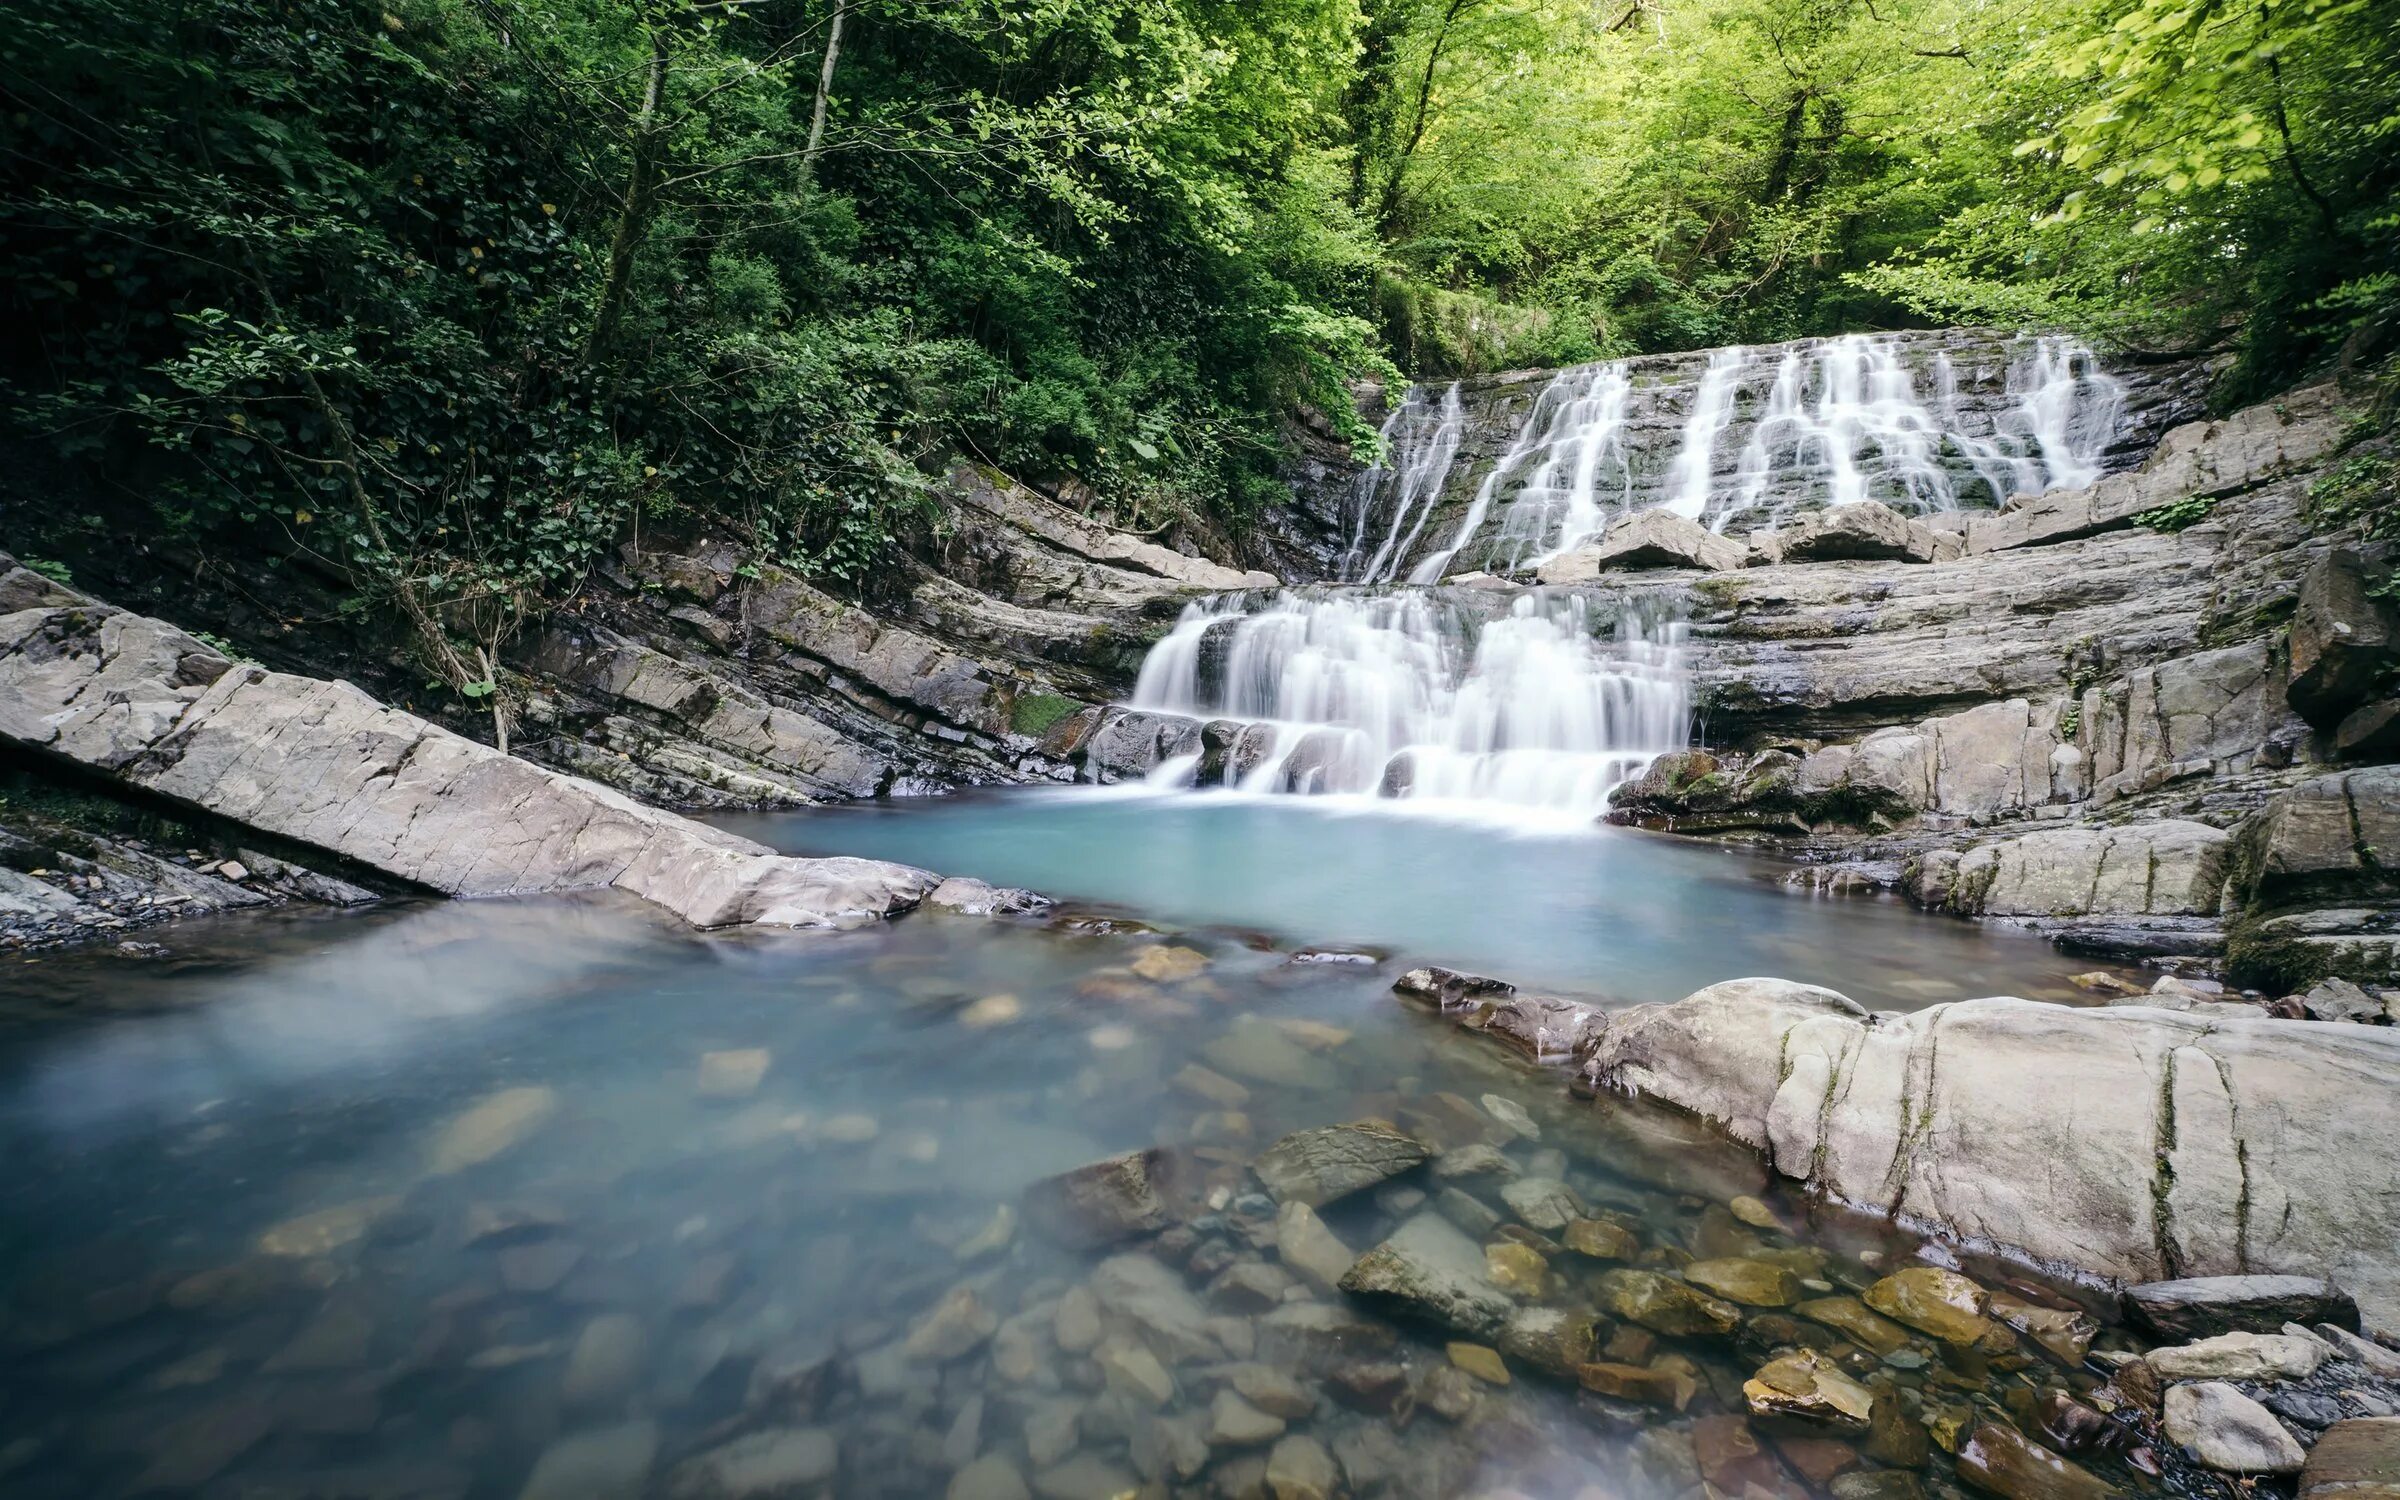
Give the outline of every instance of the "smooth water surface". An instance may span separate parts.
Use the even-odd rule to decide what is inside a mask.
[[[1912,1335],[1874,1352],[1782,1311],[1735,1309],[1739,1331],[1666,1335],[1604,1312],[1611,1269],[1741,1257],[1796,1296],[1863,1288],[1914,1245],[1811,1224],[1748,1153],[1629,1105],[1571,1099],[1561,1078],[1392,995],[1392,965],[1307,963],[1227,937],[1107,934],[1088,918],[991,920],[927,913],[858,933],[694,935],[625,900],[398,906],[352,918],[241,917],[168,930],[172,960],[90,953],[0,966],[0,1480],[13,1500],[187,1494],[214,1500],[629,1500],[633,1497],[976,1496],[1256,1495],[1270,1458],[1329,1476],[1338,1495],[1618,1497],[1819,1494],[1830,1472],[1896,1463],[1955,1493],[1923,1426],[2001,1420],[2094,1379],[2013,1340],[1963,1351]],[[1450,1361],[1440,1334],[1388,1322],[1284,1262],[1278,1213],[1250,1164],[1285,1132],[1377,1117],[1443,1153],[1493,1147],[1468,1173],[1416,1170],[1322,1206],[1345,1259],[1437,1209],[1477,1280],[1507,1259],[1516,1301],[1579,1327],[1615,1394],[1586,1393],[1508,1353],[1511,1385],[1486,1385]],[[1813,1343],[1883,1393],[1876,1430],[1805,1443],[1748,1425],[1742,1384],[1764,1360]],[[1151,1147],[1170,1230],[1106,1245],[1067,1245],[1028,1184],[1111,1153]],[[1602,1259],[1511,1219],[1563,1201],[1592,1219]],[[1742,884],[1683,874],[1675,896],[1732,900]],[[1619,907],[1615,923],[1675,916],[1662,863],[1655,907]],[[2085,1460],[2128,1488],[2143,1482],[2114,1457]],[[1558,1180],[1521,1207],[1510,1178]]]
[[[2092,967],[2023,932],[1924,915],[1893,899],[1815,897],[1783,884],[1789,866],[1641,832],[1599,826],[1509,837],[1484,824],[1419,817],[1322,798],[1253,798],[1221,793],[1149,797],[1123,789],[1043,789],[869,803],[725,820],[730,827],[791,853],[873,855],[1080,900],[1107,901],[1172,920],[1268,932],[1287,942],[1368,944],[1407,957],[1623,1003],[1669,1001],[1726,978],[1774,976],[1832,987],[1876,1008],[1912,1009],[1938,1001],[1997,994],[2068,1001],[2089,999],[2065,980]]]

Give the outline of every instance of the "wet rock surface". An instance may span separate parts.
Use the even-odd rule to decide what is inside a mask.
[[[2397,1233],[2381,1147],[2400,1088],[2400,1042],[2388,1028],[2190,1015],[2141,1006],[2072,1010],[2001,998],[1953,1003],[1903,1016],[1864,1017],[1844,996],[1778,981],[1732,981],[1673,1004],[1617,1013],[1583,1065],[1589,1081],[1672,1100],[1770,1152],[1779,1169],[1848,1199],[1874,1201],[1975,1236],[2138,1282],[2170,1270],[2332,1273],[2379,1327],[2400,1319],[2400,1267],[2387,1252]],[[1945,1337],[1972,1344],[1980,1315],[1912,1287],[1866,1297],[1878,1313],[1945,1320]],[[2035,1077],[2083,1102],[2072,1121],[2030,1104],[2019,1079]],[[2076,1164],[2067,1180],[2052,1173],[2058,1162]]]

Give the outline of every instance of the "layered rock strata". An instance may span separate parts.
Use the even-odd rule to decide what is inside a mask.
[[[346,859],[406,885],[460,897],[607,887],[628,891],[700,927],[752,924],[818,926],[871,921],[915,906],[938,882],[930,873],[871,860],[799,860],[502,753],[374,700],[353,686],[242,665],[165,622],[88,602],[40,603],[0,617],[0,740],[23,752],[53,758],[151,796]]]

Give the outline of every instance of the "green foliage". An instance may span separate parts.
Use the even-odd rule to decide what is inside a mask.
[[[499,646],[644,525],[714,530],[827,581],[866,590],[931,515],[939,476],[961,456],[1091,485],[1104,517],[1140,531],[1201,519],[1236,528],[1278,498],[1287,416],[1313,406],[1367,452],[1354,383],[1940,321],[2071,328],[2122,346],[2234,346],[2240,396],[2342,359],[2370,364],[2400,332],[2400,31],[2387,0],[1627,0],[752,0],[55,0],[0,34],[11,150],[0,158],[0,246],[10,264],[0,366],[11,458],[45,551],[83,557],[129,523],[54,503],[58,485],[102,496],[181,549],[246,548],[347,576],[357,609],[402,623],[437,681],[500,707]]]
[[[490,659],[521,620],[569,596],[619,540],[646,523],[730,530],[773,560],[861,588],[928,513],[934,481],[962,449],[1039,476],[1080,472],[1127,524],[1245,512],[1272,478],[1284,413],[1309,402],[1357,429],[1347,382],[1390,372],[1361,309],[1377,257],[1338,195],[1336,98],[1359,20],[1354,0],[850,1],[820,141],[811,137],[831,0],[724,6],[680,0],[176,0],[59,0],[0,36],[13,150],[0,160],[0,243],[12,265],[0,372],[15,450],[96,493],[137,496],[150,525],[193,542],[309,558],[349,577],[363,606],[404,622],[435,678],[471,700],[497,695]]]
[[[53,560],[28,557],[19,559],[24,567],[61,585],[73,586],[72,570],[66,564]]]
[[[2166,533],[2177,533],[2206,519],[2216,508],[2218,497],[2210,496],[2190,496],[2132,515],[2131,520],[2138,526]]]
[[[1080,710],[1085,705],[1061,695],[1037,692],[1021,695],[1015,700],[1011,712],[1011,728],[1020,735],[1038,736],[1044,734],[1061,720]]]

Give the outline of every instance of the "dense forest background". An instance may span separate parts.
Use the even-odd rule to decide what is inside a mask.
[[[1289,420],[1306,409],[1368,447],[1349,384],[1930,322],[2072,329],[2121,350],[2227,349],[2231,401],[2337,362],[2381,359],[2400,309],[2400,5],[2359,0],[284,0],[52,0],[18,11],[0,42],[0,248],[9,268],[0,353],[13,529],[101,545],[131,525],[167,544],[254,548],[340,571],[360,608],[405,623],[425,666],[465,696],[491,691],[498,645],[637,527],[731,526],[774,561],[858,585],[960,454],[1056,482],[1124,527],[1235,527],[1276,497]]]

